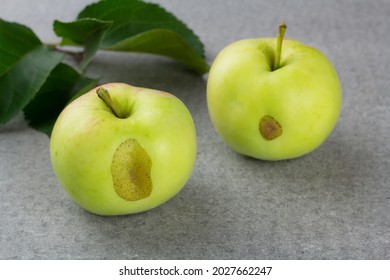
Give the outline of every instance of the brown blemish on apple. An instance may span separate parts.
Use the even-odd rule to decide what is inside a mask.
[[[279,122],[272,117],[268,115],[266,115],[261,118],[259,125],[259,131],[263,138],[267,140],[273,140],[279,137],[282,133],[282,127]]]
[[[112,177],[115,191],[118,195],[120,197],[128,201],[136,201],[148,197],[151,193],[153,187],[151,177],[151,170],[152,162],[148,154],[142,146],[134,139],[129,139],[119,145],[113,157],[111,168]]]

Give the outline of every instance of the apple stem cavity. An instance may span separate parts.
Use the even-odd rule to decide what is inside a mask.
[[[117,105],[111,98],[109,91],[106,89],[101,87],[97,89],[96,92],[99,98],[103,100],[105,103],[111,110],[116,117],[125,119],[128,116],[125,116]]]
[[[273,67],[273,71],[274,71],[280,68],[280,64],[282,48],[282,44],[283,42],[284,36],[287,26],[284,21],[279,26],[279,33],[277,39],[277,43],[276,50],[275,59]]]

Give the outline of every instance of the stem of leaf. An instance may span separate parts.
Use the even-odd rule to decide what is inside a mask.
[[[79,65],[83,59],[84,53],[84,51],[73,51],[65,49],[59,47],[60,44],[58,43],[46,43],[46,47],[47,46],[53,50],[58,52],[63,53],[67,55],[72,57]]]

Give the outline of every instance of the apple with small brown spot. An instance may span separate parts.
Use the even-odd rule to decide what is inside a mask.
[[[340,115],[342,96],[340,83],[335,69],[325,55],[313,48],[291,39],[284,39],[286,26],[283,22],[279,27],[279,35],[275,38],[249,39],[238,41],[226,47],[220,52],[212,65],[208,78],[207,91],[207,100],[209,113],[214,126],[219,134],[227,145],[237,152],[254,158],[266,160],[280,160],[294,158],[307,154],[321,145],[334,129]]]

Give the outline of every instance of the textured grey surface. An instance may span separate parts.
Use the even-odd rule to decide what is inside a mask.
[[[123,217],[102,217],[90,214],[78,207],[63,191],[53,173],[49,156],[49,138],[27,127],[21,115],[0,128],[0,259],[270,259],[390,259],[390,150],[389,146],[390,110],[389,82],[390,41],[387,28],[390,24],[390,1],[341,0],[287,1],[164,0],[159,2],[188,24],[205,42],[207,59],[211,63],[222,47],[241,38],[274,36],[279,21],[285,20],[288,25],[287,35],[322,50],[334,64],[339,74],[343,89],[343,110],[338,124],[329,138],[319,149],[299,159],[277,162],[258,161],[241,156],[228,149],[214,131],[207,112],[205,93],[207,78],[195,76],[180,65],[165,58],[146,55],[99,53],[88,69],[89,76],[102,77],[101,82],[117,81],[169,91],[183,100],[193,115],[198,135],[198,157],[192,176],[182,191],[166,204],[149,212]],[[57,41],[51,27],[53,19],[72,20],[85,4],[93,1],[84,0],[58,1],[1,0],[0,18],[27,24],[45,41]]]

